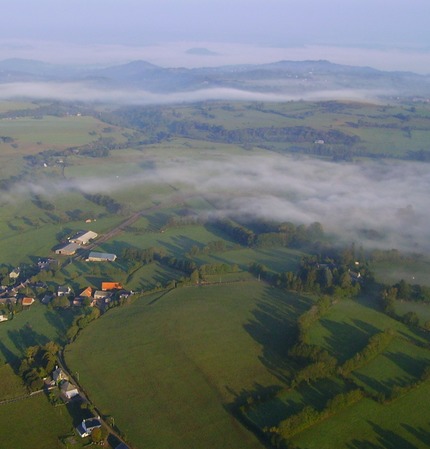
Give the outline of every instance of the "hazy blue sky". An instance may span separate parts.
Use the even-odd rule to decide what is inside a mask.
[[[214,58],[213,62],[234,62],[233,44],[237,46],[238,62],[243,62],[245,48],[258,47],[260,51],[253,55],[249,51],[249,58],[261,56],[263,62],[278,55],[288,60],[288,49],[292,49],[292,59],[300,59],[297,49],[314,49],[309,54],[311,58],[325,59],[347,58],[347,51],[330,58],[321,48],[331,49],[335,47],[352,48],[356,53],[358,48],[372,49],[373,59],[365,60],[363,52],[354,54],[358,64],[381,63],[381,50],[388,51],[391,62],[397,54],[399,68],[424,70],[430,41],[430,0],[71,0],[13,0],[3,6],[0,16],[0,59],[13,56],[53,59],[79,59],[79,47],[86,46],[81,52],[81,60],[90,59],[90,50],[95,51],[94,60],[106,58],[118,59],[122,47],[123,59],[141,57],[157,60],[156,52],[148,53],[149,48],[158,48],[161,52],[177,48],[170,56],[186,51],[187,45],[204,46],[227,58]],[[192,58],[184,58],[184,65],[193,65]],[[157,55],[160,63],[166,53]],[[270,53],[271,49],[278,49],[279,53]]]

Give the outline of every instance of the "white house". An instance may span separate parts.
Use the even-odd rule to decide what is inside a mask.
[[[97,428],[100,428],[102,424],[100,420],[101,419],[93,417],[95,418],[91,418],[83,420],[82,422],[76,429],[79,435],[83,438],[88,436],[91,435],[92,431]]]
[[[77,387],[68,381],[64,381],[61,385],[61,391],[64,396],[68,399],[71,399],[79,394]]]

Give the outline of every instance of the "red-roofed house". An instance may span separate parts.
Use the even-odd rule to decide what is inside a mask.
[[[34,302],[35,301],[34,298],[26,297],[25,296],[22,300],[22,305],[25,306],[31,306]]]
[[[90,287],[88,287],[84,290],[81,292],[79,296],[84,297],[92,297],[93,290],[92,287],[88,286]]]
[[[122,289],[123,287],[121,283],[117,282],[102,282],[102,289],[103,291],[107,291],[117,289]]]

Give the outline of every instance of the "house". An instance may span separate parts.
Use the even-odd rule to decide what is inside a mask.
[[[76,252],[80,247],[80,245],[75,243],[69,243],[55,250],[55,253],[61,255],[68,255],[66,256],[74,255]]]
[[[22,306],[31,306],[34,302],[35,301],[34,298],[28,297],[24,297],[22,300]]]
[[[69,240],[70,243],[75,243],[79,245],[86,245],[91,241],[95,239],[98,235],[98,234],[92,231],[80,231],[71,238]]]
[[[76,429],[79,435],[83,438],[91,435],[92,431],[97,428],[100,428],[102,424],[99,418],[93,417],[94,418],[84,419],[82,422]]]
[[[77,297],[73,299],[72,304],[73,306],[77,307],[81,307],[83,304],[83,300],[85,300],[81,297]]]
[[[16,279],[20,276],[21,272],[21,269],[19,267],[14,269],[9,273],[9,277],[12,279]]]
[[[109,261],[111,262],[116,260],[117,256],[114,254],[95,252],[90,252],[87,261],[96,261],[100,262]]]
[[[66,286],[59,286],[57,292],[57,296],[61,297],[62,296],[66,296],[70,294],[71,292],[71,291],[70,287]]]
[[[94,292],[94,298],[95,300],[108,299],[112,296],[112,293],[107,291],[99,291],[101,290]]]
[[[123,289],[123,287],[121,283],[117,282],[102,282],[102,287],[100,288],[104,291],[106,291],[118,289]]]
[[[92,297],[93,290],[92,287],[89,286],[81,292],[79,296],[82,297]]]
[[[68,376],[65,373],[61,368],[58,367],[53,371],[52,376],[52,377],[55,383],[58,384],[62,381],[66,381],[68,380]]]
[[[16,304],[17,302],[17,301],[16,297],[0,297],[0,304]]]
[[[7,321],[8,319],[9,318],[5,315],[1,314],[0,317],[0,322]]]
[[[42,298],[41,302],[46,305],[50,303],[50,302],[53,298],[53,295],[48,293]]]
[[[68,381],[64,381],[61,385],[61,391],[64,396],[68,399],[72,399],[74,397],[79,395],[79,392],[76,386]]]

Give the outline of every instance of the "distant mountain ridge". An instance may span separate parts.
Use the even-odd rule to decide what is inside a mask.
[[[294,61],[280,61],[263,64],[233,65],[214,67],[188,68],[179,67],[173,68],[160,67],[146,61],[138,60],[122,64],[102,67],[56,65],[35,60],[15,59],[0,60],[0,83],[25,82],[75,82],[88,83],[94,87],[95,81],[99,89],[140,89],[158,93],[167,93],[215,88],[239,89],[254,92],[293,93],[347,89],[359,89],[391,91],[399,95],[411,95],[430,96],[430,76],[406,72],[387,72],[368,67],[353,66],[336,64],[326,60]]]

